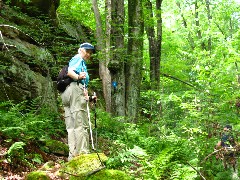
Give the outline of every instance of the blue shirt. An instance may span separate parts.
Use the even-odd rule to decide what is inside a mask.
[[[87,71],[87,68],[86,63],[82,57],[78,54],[76,55],[70,60],[69,64],[69,68],[73,69],[75,72],[75,73],[79,74],[81,72],[85,72],[86,74],[86,78],[81,80],[80,81],[81,84],[86,84],[86,88],[89,82],[89,75]]]

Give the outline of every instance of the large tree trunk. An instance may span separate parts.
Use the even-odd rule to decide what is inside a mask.
[[[142,72],[141,74],[143,58],[142,60],[143,54],[143,27],[142,4],[142,0],[129,0],[128,3],[128,38],[129,36],[128,43],[128,57],[126,63],[126,115],[134,120],[136,120],[138,108],[138,101],[140,94],[140,88],[142,77]]]
[[[162,0],[156,0],[156,11],[157,27],[154,27],[154,25],[149,23],[147,23],[146,28],[146,32],[148,37],[149,43],[150,67],[150,79],[152,83],[152,87],[159,86],[160,80],[160,70],[161,54],[162,34],[162,25],[161,8]],[[146,4],[146,5],[148,12],[147,19],[153,19],[153,7],[151,1],[147,1]],[[155,33],[155,29],[157,29],[157,32],[155,36]]]
[[[112,104],[111,111],[113,115],[118,116],[125,116],[125,84],[124,63],[125,58],[124,47],[124,21],[125,17],[124,10],[124,0],[112,0],[111,9],[112,26],[111,27],[111,47],[114,47],[111,51],[112,54],[111,59],[108,66],[110,70],[112,83]]]
[[[106,111],[109,112],[110,112],[111,106],[111,79],[110,72],[107,67],[109,62],[108,53],[108,48],[106,51],[105,44],[105,36],[104,36],[101,18],[98,7],[97,2],[97,0],[92,0],[92,9],[93,7],[96,23],[96,36],[98,44],[97,45],[97,49],[101,52],[99,58],[101,59],[99,62],[99,70],[100,78],[102,79],[103,91],[105,101],[106,105]],[[106,41],[106,45],[108,46],[107,42],[109,41]],[[106,59],[107,60],[102,60],[102,59]]]

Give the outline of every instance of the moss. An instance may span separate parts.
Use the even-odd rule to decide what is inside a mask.
[[[25,180],[50,180],[50,176],[49,178],[46,173],[42,171],[35,171],[30,173],[26,176]]]
[[[61,168],[59,172],[61,173],[60,176],[63,176],[67,174],[71,176],[71,178],[76,177],[79,179],[79,178],[83,178],[87,176],[88,173],[92,171],[101,167],[101,163],[96,153],[92,153],[94,154],[83,154],[74,158],[69,162],[65,164],[65,166]],[[107,158],[103,153],[99,153],[100,158],[102,162],[104,162],[108,159]]]
[[[68,155],[69,149],[67,145],[62,142],[55,140],[46,140],[46,147],[47,147],[49,152],[60,154],[64,155]]]
[[[117,170],[101,169],[101,163],[96,153],[92,153],[94,154],[84,154],[74,158],[69,162],[65,164],[65,167],[62,167],[59,172],[61,173],[60,176],[65,179],[69,178],[71,180],[99,180],[110,180],[108,179],[115,180],[129,180],[132,178],[124,172],[122,171]],[[107,158],[103,153],[99,153],[100,158],[102,162],[106,162]],[[99,171],[94,173],[95,170],[99,170]]]
[[[86,179],[91,180],[110,180],[108,179],[115,180],[128,180],[132,179],[131,177],[124,172],[123,171],[115,170],[110,170],[106,169],[106,170],[99,171],[99,172],[93,175]]]

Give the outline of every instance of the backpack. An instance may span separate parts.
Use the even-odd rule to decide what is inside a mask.
[[[235,146],[235,143],[234,138],[232,134],[223,134],[221,140],[221,145],[222,147],[226,147]]]
[[[63,67],[59,73],[58,77],[57,78],[57,90],[62,93],[63,93],[68,85],[70,85],[70,83],[74,80],[67,75],[68,71],[68,65],[67,65]]]

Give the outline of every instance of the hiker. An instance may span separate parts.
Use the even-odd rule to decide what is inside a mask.
[[[68,135],[69,154],[68,161],[74,157],[80,154],[85,154],[89,153],[89,138],[88,129],[89,125],[88,121],[87,102],[93,100],[91,99],[96,99],[96,96],[89,97],[88,94],[87,88],[89,81],[89,77],[87,69],[86,62],[90,59],[92,54],[93,54],[95,49],[93,45],[89,43],[83,43],[78,50],[78,54],[75,55],[69,62],[68,72],[68,76],[72,78],[73,80],[63,93],[61,94],[62,102],[64,107],[65,115],[65,120],[66,128]]]
[[[223,130],[222,137],[221,136],[221,141],[218,142],[215,148],[216,149],[220,151],[216,154],[216,158],[219,159],[221,159],[223,163],[224,168],[227,169],[229,164],[233,169],[235,172],[236,168],[236,162],[235,147],[236,147],[237,143],[235,141],[233,136],[231,132],[232,130],[232,126],[230,125],[226,125]],[[234,148],[234,149],[232,149],[230,148]],[[222,149],[223,148],[225,149]]]
[[[232,126],[230,125],[226,125],[223,130],[222,137],[221,136],[221,141],[218,142],[216,146],[216,149],[218,149],[222,147],[232,147],[230,146],[234,147],[236,144],[236,143],[233,136],[231,132],[232,128]]]

